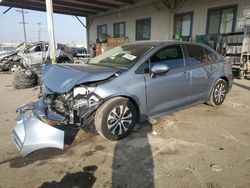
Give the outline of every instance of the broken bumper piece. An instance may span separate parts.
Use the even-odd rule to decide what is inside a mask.
[[[12,137],[15,144],[18,149],[19,149],[22,156],[26,156],[34,151],[44,148],[56,148],[63,149],[64,145],[64,131],[58,129],[46,123],[45,118],[43,104],[41,99],[40,101],[22,106],[17,110],[20,114],[17,119],[17,123],[12,133]],[[59,122],[62,120],[60,116],[54,117],[53,114],[54,119],[52,120]],[[28,116],[26,112],[30,112]]]

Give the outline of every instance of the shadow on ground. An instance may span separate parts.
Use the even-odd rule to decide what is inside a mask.
[[[154,169],[153,158],[151,149],[148,137],[148,134],[152,132],[152,125],[148,122],[146,122],[142,124],[141,123],[139,131],[134,132],[128,137],[117,142],[114,149],[112,168],[112,179],[106,181],[103,185],[103,187],[124,188],[136,187],[151,188],[155,188],[154,181]],[[97,166],[87,166],[89,167],[84,167],[82,172],[66,173],[62,179],[58,183],[57,181],[47,182],[43,183],[39,188],[62,187],[70,188],[74,187],[85,188],[89,188],[93,186],[95,182],[98,177],[94,177],[94,173],[97,169]],[[103,150],[106,148],[100,146],[96,146],[96,150]],[[89,151],[90,155],[85,155],[88,156],[93,155],[93,151]]]
[[[148,133],[152,133],[152,126],[149,122],[145,122],[139,126],[142,128],[140,128],[139,132],[135,133],[128,137],[117,142],[114,151],[113,161],[112,168],[113,169],[112,174],[112,182],[111,184],[113,188],[139,187],[148,188],[154,188],[154,166],[152,153],[148,137]]]
[[[91,188],[94,184],[95,183],[97,178],[94,176],[94,172],[97,170],[97,166],[86,166],[88,167],[84,167],[82,172],[70,173],[66,173],[64,177],[58,182],[54,181],[50,182],[46,182],[42,184],[39,188],[79,188]]]

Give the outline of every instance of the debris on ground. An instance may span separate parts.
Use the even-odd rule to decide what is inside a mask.
[[[30,70],[21,70],[23,71],[19,71],[15,73],[13,81],[13,87],[17,89],[22,89],[34,87],[37,85],[37,74],[34,72]]]
[[[218,172],[222,171],[222,169],[219,165],[215,164],[211,164],[210,167],[212,171]]]

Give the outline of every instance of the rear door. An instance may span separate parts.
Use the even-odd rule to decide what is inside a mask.
[[[186,44],[184,45],[186,50],[187,56],[186,66],[188,67],[191,72],[191,83],[190,98],[190,102],[192,103],[206,100],[208,92],[209,92],[210,85],[211,71],[209,71],[208,66],[205,50],[202,46],[194,44]]]
[[[151,78],[150,74],[145,74],[146,87],[147,105],[148,113],[150,117],[159,115],[186,105],[189,103],[190,77],[189,71],[186,71],[184,65],[184,58],[182,49],[180,45],[171,45],[161,49],[157,52],[151,57],[150,62],[149,68],[156,64],[167,64],[170,69],[167,73],[155,75]]]

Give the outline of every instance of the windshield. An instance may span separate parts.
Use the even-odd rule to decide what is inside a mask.
[[[143,55],[153,47],[152,45],[123,45],[125,46],[120,46],[112,49],[92,59],[89,63],[89,64],[93,64],[103,66],[115,68],[124,69],[128,69],[134,65]]]

